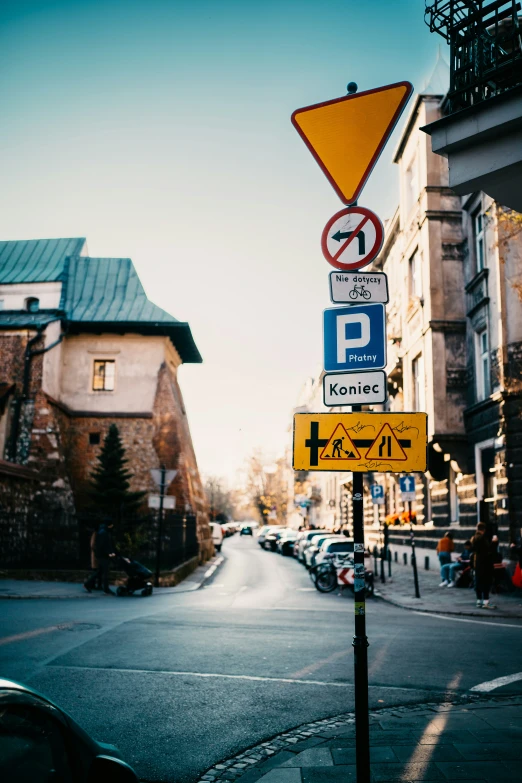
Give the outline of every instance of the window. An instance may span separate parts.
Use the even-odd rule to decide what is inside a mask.
[[[422,363],[422,354],[419,354],[412,362],[412,409],[415,411],[422,411],[424,406],[423,403],[422,384],[423,380]]]
[[[490,372],[489,347],[488,330],[485,328],[475,334],[476,371],[477,401],[485,400],[491,394]]]
[[[4,299],[0,299],[0,310],[4,310],[5,308],[5,301]]]
[[[484,230],[485,224],[485,215],[480,208],[473,216],[473,232],[475,249],[476,263],[476,271],[477,273],[483,270],[486,265],[486,257],[485,234]]]
[[[35,313],[38,312],[39,308],[39,300],[38,298],[30,297],[25,300],[25,302],[26,310],[31,313]]]
[[[405,180],[405,208],[406,216],[409,214],[414,204],[417,200],[418,194],[418,167],[417,156],[416,153],[406,171]]]
[[[98,432],[90,432],[89,435],[89,444],[92,445],[99,445],[100,443],[100,433]]]
[[[115,387],[115,360],[94,360],[93,387],[93,391],[113,391]]]
[[[420,299],[422,296],[422,285],[421,262],[421,258],[419,252],[416,250],[409,260],[409,291],[410,297],[416,297]]]

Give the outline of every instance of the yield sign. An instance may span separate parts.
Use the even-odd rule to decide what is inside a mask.
[[[413,86],[408,82],[397,83],[298,109],[292,115],[292,122],[344,204],[353,204],[358,198],[369,176],[413,91]]]
[[[338,424],[320,456],[321,459],[360,460],[360,454],[354,444],[345,428],[342,424]]]
[[[407,460],[407,456],[395,434],[387,422],[382,428],[372,444],[366,455],[366,459],[383,459],[397,461],[402,461]]]

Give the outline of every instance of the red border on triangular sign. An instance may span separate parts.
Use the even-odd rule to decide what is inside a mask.
[[[413,85],[407,81],[403,81],[380,87],[330,100],[300,108],[294,111],[291,116],[291,121],[340,199],[346,205],[354,204],[358,199],[375,165],[392,133],[405,106],[413,93]],[[403,86],[407,88],[404,96],[396,110],[385,132],[381,141],[367,167],[354,194],[348,200],[339,188],[297,122],[296,116],[303,112],[314,109],[354,99],[393,88]]]
[[[360,460],[361,456],[352,439],[343,424],[340,421],[335,428],[325,447],[319,456],[319,459],[330,461],[331,460]],[[325,452],[329,447],[335,435],[339,428],[344,431],[351,448],[356,456],[350,457],[339,457],[325,456]],[[341,450],[345,452],[347,450],[343,449]]]
[[[378,434],[366,453],[365,459],[379,459],[385,461],[404,461],[408,459],[408,458],[395,433],[390,426],[388,422],[385,422]],[[400,458],[394,457],[370,457],[368,456],[371,450],[377,442],[381,435],[383,431],[387,426],[396,442],[398,447],[404,456]]]

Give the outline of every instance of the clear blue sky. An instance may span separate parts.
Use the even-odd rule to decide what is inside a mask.
[[[200,469],[232,478],[253,448],[260,447],[275,456],[283,447],[292,409],[303,380],[321,366],[321,310],[328,305],[327,266],[318,246],[324,223],[342,205],[289,122],[291,112],[298,107],[343,95],[347,81],[356,80],[360,90],[407,79],[420,90],[434,65],[441,40],[424,26],[424,0],[159,0],[3,0],[0,4],[0,239],[13,239],[86,235],[91,256],[131,256],[151,299],[181,320],[189,320],[205,364],[183,366],[179,372]],[[392,138],[359,201],[387,219],[393,212],[398,198],[396,166],[391,165]]]

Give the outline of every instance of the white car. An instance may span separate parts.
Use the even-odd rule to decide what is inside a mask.
[[[260,546],[264,548],[264,544],[265,540],[267,534],[269,534],[273,527],[269,526],[263,526],[257,530],[257,540]]]
[[[307,568],[311,568],[315,563],[315,556],[319,551],[323,543],[327,539],[332,540],[337,539],[342,540],[346,540],[345,537],[325,532],[324,535],[318,536],[314,536],[309,543],[304,549],[303,554],[304,563]]]
[[[316,566],[323,562],[326,555],[345,554],[354,552],[354,543],[353,539],[345,538],[341,539],[332,537],[324,540],[319,550],[315,555],[315,564]]]
[[[216,551],[220,552],[221,550],[223,538],[223,533],[222,528],[220,524],[216,522],[210,522],[210,526],[212,535],[212,540],[214,544]]]
[[[304,551],[314,537],[324,535],[326,531],[322,530],[315,529],[308,531],[302,531],[298,539],[298,549],[297,558],[299,561],[304,563]]]

